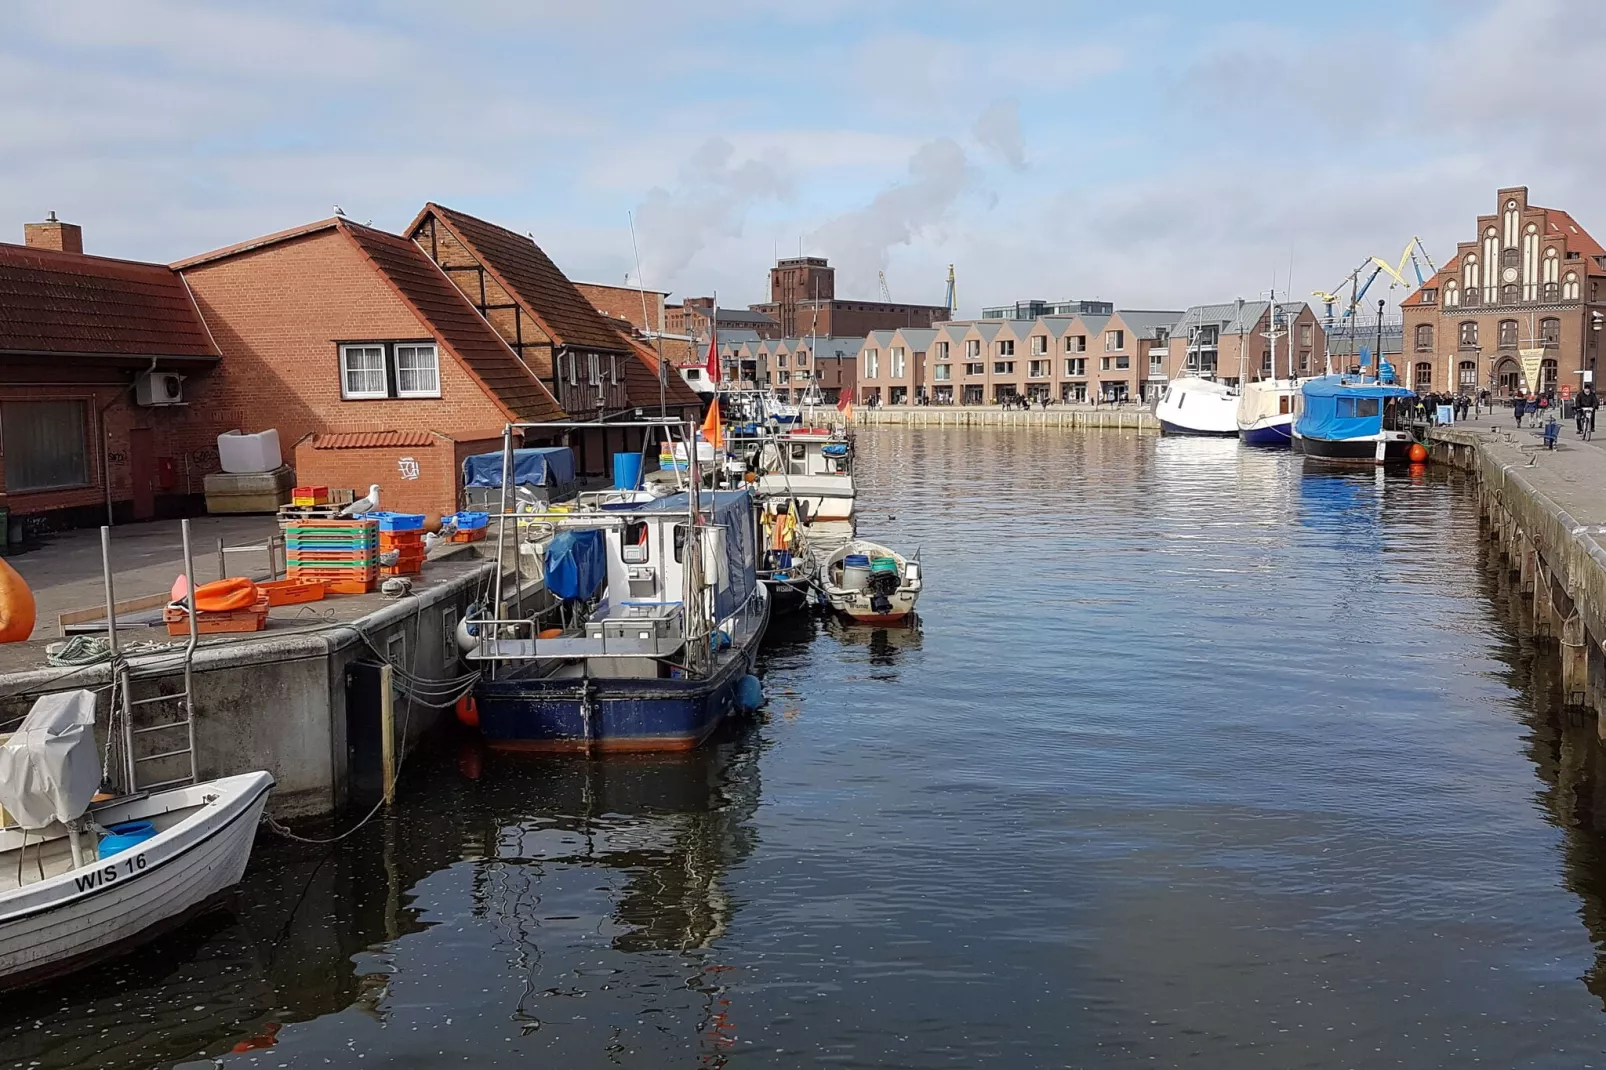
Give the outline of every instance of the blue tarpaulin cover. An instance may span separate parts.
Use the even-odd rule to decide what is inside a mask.
[[[513,453],[513,481],[516,486],[561,485],[575,480],[575,468],[572,450],[566,446],[517,449]],[[502,487],[504,454],[498,451],[465,457],[463,464],[464,487]]]
[[[606,550],[603,532],[599,529],[559,531],[552,539],[546,551],[544,577],[547,588],[555,595],[564,599],[587,599],[593,596],[607,577]]]
[[[1302,385],[1302,410],[1296,425],[1296,432],[1303,437],[1327,441],[1338,441],[1376,435],[1382,430],[1382,413],[1385,403],[1390,399],[1414,397],[1414,392],[1405,388],[1368,381],[1363,383],[1349,376],[1331,375],[1311,380]]]
[[[712,504],[713,524],[723,529],[728,581],[727,586],[715,592],[714,606],[716,619],[722,620],[736,612],[751,596],[758,582],[756,577],[757,547],[752,496],[747,490],[703,492],[699,500],[705,509]],[[635,507],[640,513],[657,512],[685,513],[688,508],[688,495],[681,493]]]

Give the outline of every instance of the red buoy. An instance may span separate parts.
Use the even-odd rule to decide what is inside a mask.
[[[1427,461],[1429,454],[1427,449],[1422,443],[1413,443],[1409,451],[1409,458],[1412,463],[1423,463]]]
[[[455,713],[460,723],[469,728],[479,728],[479,717],[476,703],[472,695],[464,695],[456,702]]]

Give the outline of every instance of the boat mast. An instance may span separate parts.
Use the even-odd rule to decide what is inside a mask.
[[[1241,297],[1237,299],[1236,315],[1239,339],[1240,363],[1240,374],[1238,378],[1238,388],[1241,393],[1243,391],[1246,374],[1246,364],[1245,341],[1246,332],[1243,317],[1244,301]]]

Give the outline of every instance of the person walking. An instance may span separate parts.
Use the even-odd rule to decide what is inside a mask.
[[[1512,409],[1515,420],[1516,427],[1520,429],[1522,425],[1522,420],[1526,407],[1526,399],[1520,394],[1513,398],[1512,403]]]

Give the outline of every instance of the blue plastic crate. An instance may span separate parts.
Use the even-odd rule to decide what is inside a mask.
[[[452,514],[442,515],[441,520],[442,525],[453,524],[460,532],[488,527],[489,514],[485,512],[462,511]]]
[[[424,514],[410,514],[382,511],[362,514],[364,518],[378,521],[379,530],[392,532],[418,530],[422,529],[426,518]]]

